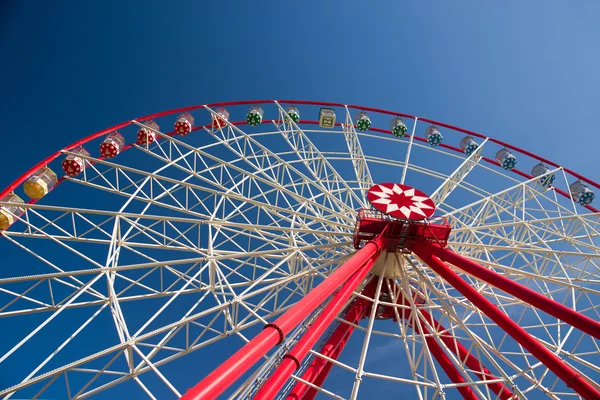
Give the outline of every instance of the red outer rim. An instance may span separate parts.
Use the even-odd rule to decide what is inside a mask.
[[[47,157],[24,173],[0,193],[0,199],[13,191],[22,184],[35,172],[56,159],[65,151],[72,150],[104,135],[132,124],[134,121],[139,122],[179,113],[200,109],[206,106],[211,108],[243,105],[266,104],[277,102],[281,104],[306,105],[337,107],[345,107],[361,111],[367,111],[376,113],[413,119],[417,118],[421,121],[484,139],[486,138],[492,142],[557,168],[560,165],[528,151],[482,134],[430,119],[417,117],[412,115],[375,108],[352,105],[346,105],[341,103],[308,101],[304,100],[245,100],[243,101],[222,102],[190,106],[156,113],[125,122],[97,132],[79,140]],[[564,171],[572,176],[600,189],[600,184],[593,181],[567,168],[562,167]],[[438,146],[462,153],[460,148],[442,143]],[[531,180],[531,175],[513,168],[512,172]],[[379,128],[371,127],[370,131],[391,134],[391,131]],[[490,164],[499,165],[496,160],[486,157],[481,158]],[[566,197],[570,197],[566,192],[555,187],[556,192]],[[318,121],[303,121],[302,124],[318,124]],[[593,212],[600,212],[589,205],[584,207]],[[415,135],[414,140],[425,142],[425,139]],[[235,125],[243,125],[246,121],[231,122]],[[267,123],[273,121],[264,119],[262,123]],[[132,147],[132,145],[126,145],[122,150]],[[203,126],[196,126],[193,130],[199,129]],[[57,184],[61,183],[65,178],[61,178]],[[210,128],[210,122],[205,127]]]

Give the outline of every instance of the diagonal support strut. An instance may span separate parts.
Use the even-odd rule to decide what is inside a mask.
[[[321,283],[274,322],[266,325],[264,330],[208,375],[195,386],[182,396],[182,400],[189,400],[212,399],[216,398],[230,386],[272,348],[283,341],[284,337],[300,323],[344,282],[350,278],[354,273],[372,259],[376,259],[386,246],[386,227],[381,234],[367,244]]]
[[[585,399],[600,399],[600,391],[589,382],[584,376],[569,365],[552,352],[510,318],[491,302],[448,267],[436,254],[445,253],[444,249],[436,248],[433,244],[422,241],[415,244],[412,248],[413,253],[429,266],[484,313],[517,342],[547,367],[571,388]],[[461,258],[454,259],[455,262]]]

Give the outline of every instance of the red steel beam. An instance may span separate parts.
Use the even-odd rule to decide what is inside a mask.
[[[438,321],[425,309],[417,309],[423,317],[431,326],[435,327],[437,333],[440,339],[451,352],[455,354],[460,361],[465,363],[469,369],[473,370],[478,377],[483,380],[492,379],[498,379],[472,354]],[[504,385],[500,382],[496,382],[487,384],[493,392],[502,400],[507,400],[513,398],[514,394]],[[404,316],[405,309],[403,308],[403,315],[407,322],[412,326],[410,316],[413,310],[408,310],[408,314]],[[410,305],[405,298],[402,303],[408,306]]]
[[[351,336],[355,328],[352,324],[358,324],[361,319],[368,313],[370,302],[362,298],[358,298],[348,312],[344,319],[351,324],[340,323],[328,341],[321,350],[320,353],[334,360],[337,360]],[[302,376],[302,379],[315,385],[315,386],[322,387],[334,364],[320,357],[316,357]],[[318,390],[299,381],[285,399],[288,400],[313,400],[318,393]],[[377,280],[373,280],[364,288],[362,293],[368,296],[374,296]]]
[[[353,274],[370,260],[377,257],[385,247],[386,243],[385,233],[387,226],[381,234],[367,244],[317,286],[274,322],[266,325],[264,330],[182,396],[181,400],[215,399],[249,369],[274,346],[283,342],[285,335],[292,330],[323,302],[344,282],[350,278]]]
[[[333,363],[327,361],[324,367],[311,383],[319,387],[322,387],[331,370],[333,366]],[[316,388],[307,385],[303,385],[306,389],[306,393],[303,398],[303,400],[312,400],[316,397],[319,392]],[[343,350],[349,338],[349,336],[344,339],[344,340],[331,356],[332,359],[337,360],[339,356]],[[289,395],[287,399],[292,399],[295,397],[289,397]]]
[[[589,400],[600,400],[600,391],[587,381],[585,377],[562,360],[543,345],[465,281],[461,278],[434,254],[434,247],[420,242],[413,246],[412,251],[416,255],[477,307],[509,335],[541,362],[583,398]]]
[[[454,353],[460,361],[465,363],[469,369],[473,370],[480,379],[484,380],[499,379],[493,375],[489,369],[485,367],[482,363],[459,342],[445,327],[424,309],[418,310],[424,318],[436,329],[440,339],[450,351]],[[514,394],[506,386],[500,382],[489,383],[488,386],[501,400],[507,400],[513,398]]]
[[[268,400],[274,398],[281,388],[290,377],[294,371],[300,368],[302,360],[305,358],[310,350],[324,333],[339,313],[346,302],[352,295],[357,286],[364,280],[374,263],[374,258],[372,258],[357,271],[354,274],[341,288],[338,292],[334,294],[331,300],[293,348],[284,356],[280,364],[256,394],[254,398],[257,400]]]
[[[322,359],[323,367],[314,378],[311,382],[318,387],[322,387],[334,364],[326,360]],[[330,356],[331,359],[337,360],[339,356],[342,352],[350,337],[355,327],[343,324],[350,328],[347,332],[349,332],[343,338]],[[299,382],[294,389],[298,388],[299,391],[302,387],[306,393],[303,398],[303,400],[311,400],[315,398],[318,393],[318,390],[314,388]],[[288,396],[287,399],[294,399],[295,397]],[[293,390],[292,393],[296,393]]]
[[[360,320],[364,317],[368,309],[369,302],[361,298],[357,298],[348,310],[343,319],[351,324],[340,323],[319,352],[321,354],[332,359],[337,360],[355,328],[352,324],[358,324]],[[331,362],[319,357],[315,357],[304,373],[301,378],[306,381],[320,387],[324,382],[330,371],[333,366]],[[310,400],[314,398],[319,391],[301,382],[297,382],[287,397],[286,400],[300,400],[298,399]]]
[[[481,379],[498,379],[490,371],[453,336],[449,334],[448,330],[424,309],[419,309],[421,314],[437,331],[442,342]],[[341,324],[336,329],[329,340],[323,347],[320,353],[336,360],[350,335],[345,334],[355,329],[352,325]],[[318,386],[322,386],[333,364],[323,359],[316,357],[301,378]],[[298,382],[285,400],[312,400],[319,391],[301,382]],[[349,310],[345,318],[349,322],[356,323],[363,317],[368,308],[368,303],[363,299],[358,299]],[[493,392],[502,400],[509,400],[515,395],[504,385],[500,382],[487,384]],[[363,302],[362,309],[357,309],[359,300]],[[344,342],[337,345],[340,340]],[[408,315],[406,319],[410,322]],[[352,312],[355,308],[358,311]]]
[[[467,382],[460,372],[443,350],[421,320],[417,316],[415,319],[423,333],[426,344],[430,352],[453,383],[458,384],[463,384]],[[478,400],[477,396],[471,387],[466,385],[464,386],[457,386],[458,390],[465,400]],[[413,329],[419,329],[414,327],[413,327]]]
[[[426,254],[430,253],[447,262],[459,268],[467,273],[488,283],[565,322],[595,338],[600,340],[600,322],[586,316],[560,303],[549,298],[498,273],[460,255],[448,249],[442,247],[434,243],[422,241],[417,246],[420,252]]]

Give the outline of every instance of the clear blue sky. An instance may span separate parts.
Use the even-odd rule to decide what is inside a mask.
[[[6,0],[0,3],[0,134],[5,146],[0,162],[0,187],[5,187],[37,161],[85,135],[134,117],[192,104],[245,99],[313,99],[384,108],[427,117],[487,134],[534,152],[596,180],[600,180],[597,164],[600,141],[596,119],[600,106],[600,22],[600,3],[592,0],[545,0],[482,2],[473,0],[416,2],[406,1],[376,1],[282,2],[216,2],[178,1],[177,6],[158,1],[26,1]]]
[[[600,140],[595,130],[600,97],[600,45],[599,2],[590,0],[566,1],[508,1],[482,6],[480,1],[434,1],[418,6],[409,1],[361,2],[355,1],[307,2],[207,2],[181,1],[177,8],[158,1],[34,2],[8,0],[0,4],[0,50],[1,129],[6,145],[22,150],[0,157],[0,186],[4,186],[44,156],[89,133],[133,117],[180,106],[225,100],[261,98],[290,98],[326,100],[373,106],[426,116],[492,135],[532,150],[593,179],[598,179],[596,154]]]

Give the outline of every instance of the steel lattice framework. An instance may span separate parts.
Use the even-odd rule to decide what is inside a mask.
[[[600,375],[599,339],[462,268],[432,259],[427,248],[389,252],[367,245],[357,252],[353,244],[358,209],[370,207],[365,194],[375,182],[390,181],[408,184],[430,194],[437,206],[437,215],[446,218],[451,227],[448,250],[595,321],[600,321],[600,213],[590,205],[581,206],[570,197],[569,186],[577,179],[596,190],[599,184],[570,170],[497,139],[424,118],[388,111],[342,104],[301,101],[243,101],[195,106],[151,115],[120,124],[87,137],[46,158],[0,193],[0,207],[10,207],[6,196],[13,192],[21,196],[23,183],[44,166],[60,172],[60,161],[70,155],[83,159],[87,166],[78,176],[63,176],[45,198],[24,203],[10,228],[0,232],[0,327],[3,337],[0,353],[0,398],[56,398],[119,397],[179,398],[256,335],[268,335],[276,330],[261,330],[290,310],[328,285],[332,285],[281,338],[280,346],[268,346],[252,368],[224,393],[233,398],[261,397],[261,386],[274,372],[288,368],[292,377],[281,380],[280,399],[294,393],[344,399],[368,398],[373,389],[382,395],[405,392],[416,398],[579,398],[578,392],[510,334],[449,280],[455,275],[492,306],[513,321],[596,391]],[[97,149],[107,134],[119,130],[127,141],[117,158],[102,157]],[[519,169],[504,170],[488,154],[502,148],[510,149],[519,158]],[[176,115],[191,112],[197,122],[189,136],[170,132]],[[540,178],[524,171],[543,161],[557,180],[550,186],[540,185]],[[317,120],[320,106],[334,109],[339,120],[333,128],[321,128]],[[444,131],[444,143],[432,148],[421,135],[430,124]],[[390,119],[400,117],[408,123],[408,135],[395,138],[386,127]],[[264,107],[262,123],[253,127],[244,120],[248,105]],[[466,134],[478,140],[479,147],[468,155],[455,145]],[[357,111],[369,113],[371,129],[362,132],[352,119]],[[286,355],[314,333],[315,337],[293,364]],[[154,132],[157,140],[142,145],[134,140],[140,128]],[[224,106],[232,117],[221,125],[214,124]],[[301,111],[298,123],[286,110],[292,103]],[[345,269],[354,274],[332,284]],[[373,252],[360,264],[355,254]],[[160,125],[159,130],[146,126],[150,118]],[[77,152],[84,145],[90,155]]]

